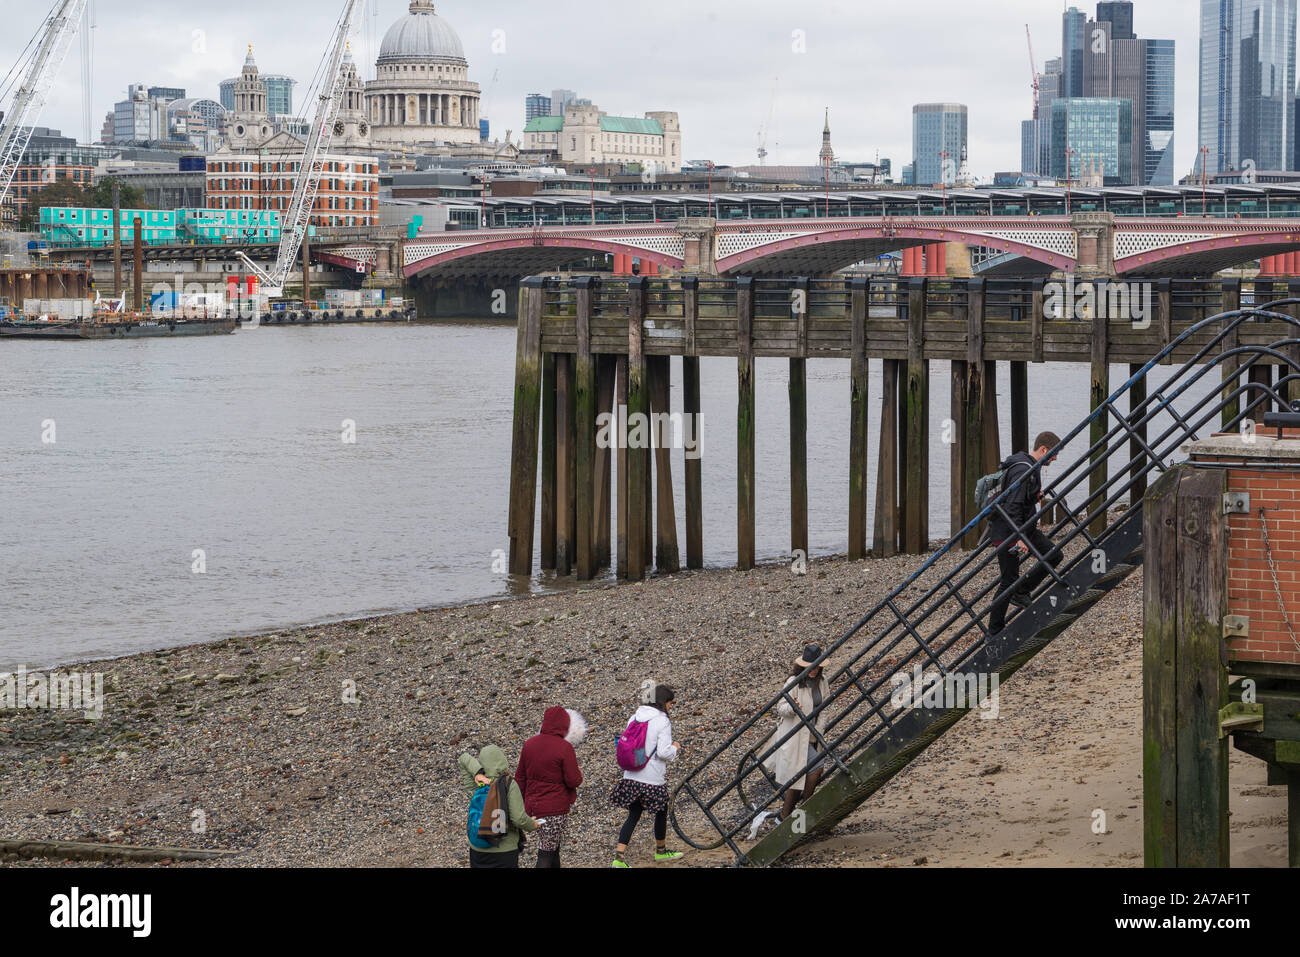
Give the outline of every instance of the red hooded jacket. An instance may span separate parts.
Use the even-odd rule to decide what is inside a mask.
[[[515,780],[524,796],[526,813],[534,817],[548,817],[567,814],[577,797],[577,790],[583,780],[574,748],[565,738],[570,729],[569,713],[563,707],[551,707],[546,710],[540,734],[528,739],[523,746],[515,775]]]

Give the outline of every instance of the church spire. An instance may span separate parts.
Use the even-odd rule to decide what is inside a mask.
[[[827,107],[826,111],[824,128],[822,136],[822,145],[819,157],[820,162],[824,165],[828,165],[834,161],[834,152],[831,143],[831,134],[829,124],[829,110]]]

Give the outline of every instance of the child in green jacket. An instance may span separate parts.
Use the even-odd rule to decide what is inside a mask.
[[[521,841],[521,833],[535,830],[539,823],[525,813],[523,797],[516,782],[511,780],[508,791],[508,829],[497,846],[485,850],[469,847],[471,868],[517,868]],[[482,749],[477,758],[468,753],[461,755],[458,761],[462,783],[472,796],[479,787],[494,781],[509,770],[509,764],[503,751],[498,746],[490,745]]]

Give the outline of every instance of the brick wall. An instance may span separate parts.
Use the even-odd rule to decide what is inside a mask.
[[[1284,611],[1295,631],[1300,635],[1300,469],[1267,471],[1245,467],[1229,471],[1228,489],[1250,493],[1250,515],[1229,515],[1228,574],[1228,614],[1249,618],[1249,637],[1229,639],[1229,650],[1232,660],[1300,664],[1300,646],[1292,639],[1284,619]],[[1273,560],[1282,596],[1281,604],[1274,584],[1259,511],[1264,508]]]

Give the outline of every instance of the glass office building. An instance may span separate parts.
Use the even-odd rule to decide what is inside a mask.
[[[1124,186],[1134,184],[1132,164],[1133,109],[1132,102],[1126,99],[1104,98],[1057,99],[1052,106],[1052,175],[1059,180],[1077,182],[1088,168],[1100,164],[1103,172],[1105,186]]]
[[[1175,139],[1175,40],[1143,40],[1146,81],[1145,94],[1143,157],[1144,164],[1142,185],[1168,186],[1175,183],[1174,153]]]
[[[1242,169],[1249,161],[1259,170],[1284,169],[1295,154],[1295,111],[1297,0],[1202,0],[1200,23],[1201,56],[1199,110],[1199,146],[1208,148],[1210,173]]]
[[[1067,98],[1084,96],[1083,71],[1087,18],[1086,14],[1074,7],[1070,7],[1064,15],[1063,20],[1062,66],[1063,84],[1060,95]]]
[[[525,101],[526,123],[538,117],[551,115],[552,102],[551,97],[537,93],[528,95]]]
[[[937,185],[946,182],[951,186],[968,142],[968,114],[966,105],[954,103],[917,104],[913,111],[913,127],[914,183],[924,186]],[[948,174],[945,179],[945,163]]]

